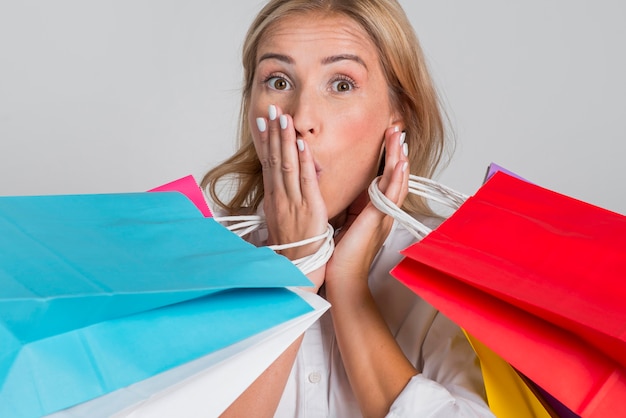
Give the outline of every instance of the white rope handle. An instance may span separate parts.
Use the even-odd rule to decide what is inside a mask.
[[[400,224],[419,240],[429,234],[432,230],[400,208],[383,194],[378,186],[381,177],[378,177],[373,180],[368,189],[370,199],[375,207],[382,212],[392,217]],[[469,197],[431,179],[413,175],[409,175],[409,193],[411,193],[439,203],[456,211]]]
[[[322,246],[314,253],[308,256],[292,261],[305,275],[323,266],[330,258],[334,250],[334,229],[329,223],[325,233],[303,240],[291,243],[267,246],[272,250],[277,251],[306,245],[323,240]],[[226,228],[242,237],[256,230],[265,225],[265,219],[257,215],[242,215],[240,216],[226,216],[213,218],[220,223],[230,223]]]

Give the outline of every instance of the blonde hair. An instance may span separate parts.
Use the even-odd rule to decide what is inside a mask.
[[[435,90],[427,68],[419,42],[407,17],[396,0],[271,0],[259,13],[251,25],[246,36],[242,54],[244,78],[240,115],[238,151],[228,159],[208,172],[201,181],[201,186],[208,190],[213,201],[230,214],[255,212],[263,198],[262,169],[255,150],[247,117],[255,71],[259,43],[270,26],[284,17],[314,12],[347,16],[359,24],[368,33],[378,50],[382,68],[388,84],[391,103],[403,118],[409,150],[410,172],[419,176],[432,177],[444,153],[444,124],[438,96]],[[433,214],[423,199],[409,194],[403,208],[411,213]],[[234,181],[234,191],[227,201],[222,201],[217,185],[222,178]]]

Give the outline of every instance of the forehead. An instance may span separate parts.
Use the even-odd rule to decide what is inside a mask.
[[[315,51],[331,55],[339,53],[351,53],[359,55],[364,59],[373,59],[378,60],[378,51],[367,32],[353,19],[344,15],[315,13],[307,13],[290,15],[279,19],[270,25],[260,39],[257,55],[257,59],[264,53],[275,49],[294,50],[302,52],[311,52]]]

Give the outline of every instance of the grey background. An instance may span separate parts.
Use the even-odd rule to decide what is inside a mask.
[[[0,1],[0,195],[13,195],[142,191],[191,173],[199,180],[204,172],[233,152],[238,113],[240,80],[239,55],[244,33],[263,1],[135,0],[88,1],[76,0]],[[493,161],[545,187],[624,214],[626,210],[624,179],[626,95],[626,3],[616,0],[531,0],[522,2],[443,0],[401,2],[414,24],[446,107],[458,143],[454,158],[439,180],[469,195],[479,187],[487,165]]]

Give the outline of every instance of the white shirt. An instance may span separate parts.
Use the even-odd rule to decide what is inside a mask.
[[[389,271],[401,261],[400,251],[412,244],[416,239],[407,231],[396,223],[373,262],[369,275],[369,287],[382,315],[403,352],[421,373],[413,377],[392,405],[386,417],[393,418],[412,417],[493,417],[492,413],[485,402],[484,387],[478,359],[461,329],[433,307],[393,277]],[[331,317],[328,311],[305,334],[275,416],[281,418],[361,417],[361,413],[349,383],[337,345]],[[257,245],[264,242],[266,231],[258,231],[249,239]],[[436,224],[427,226],[435,228]]]
[[[414,242],[414,237],[395,223],[392,230],[372,265],[369,276],[369,286],[383,317],[404,353],[421,373],[413,377],[392,405],[387,417],[478,417],[493,416],[484,400],[484,388],[479,363],[461,329],[388,273],[401,259],[400,251]],[[330,315],[328,311],[321,319],[306,332],[275,416],[279,418],[360,417],[361,413],[348,381],[337,345]]]

